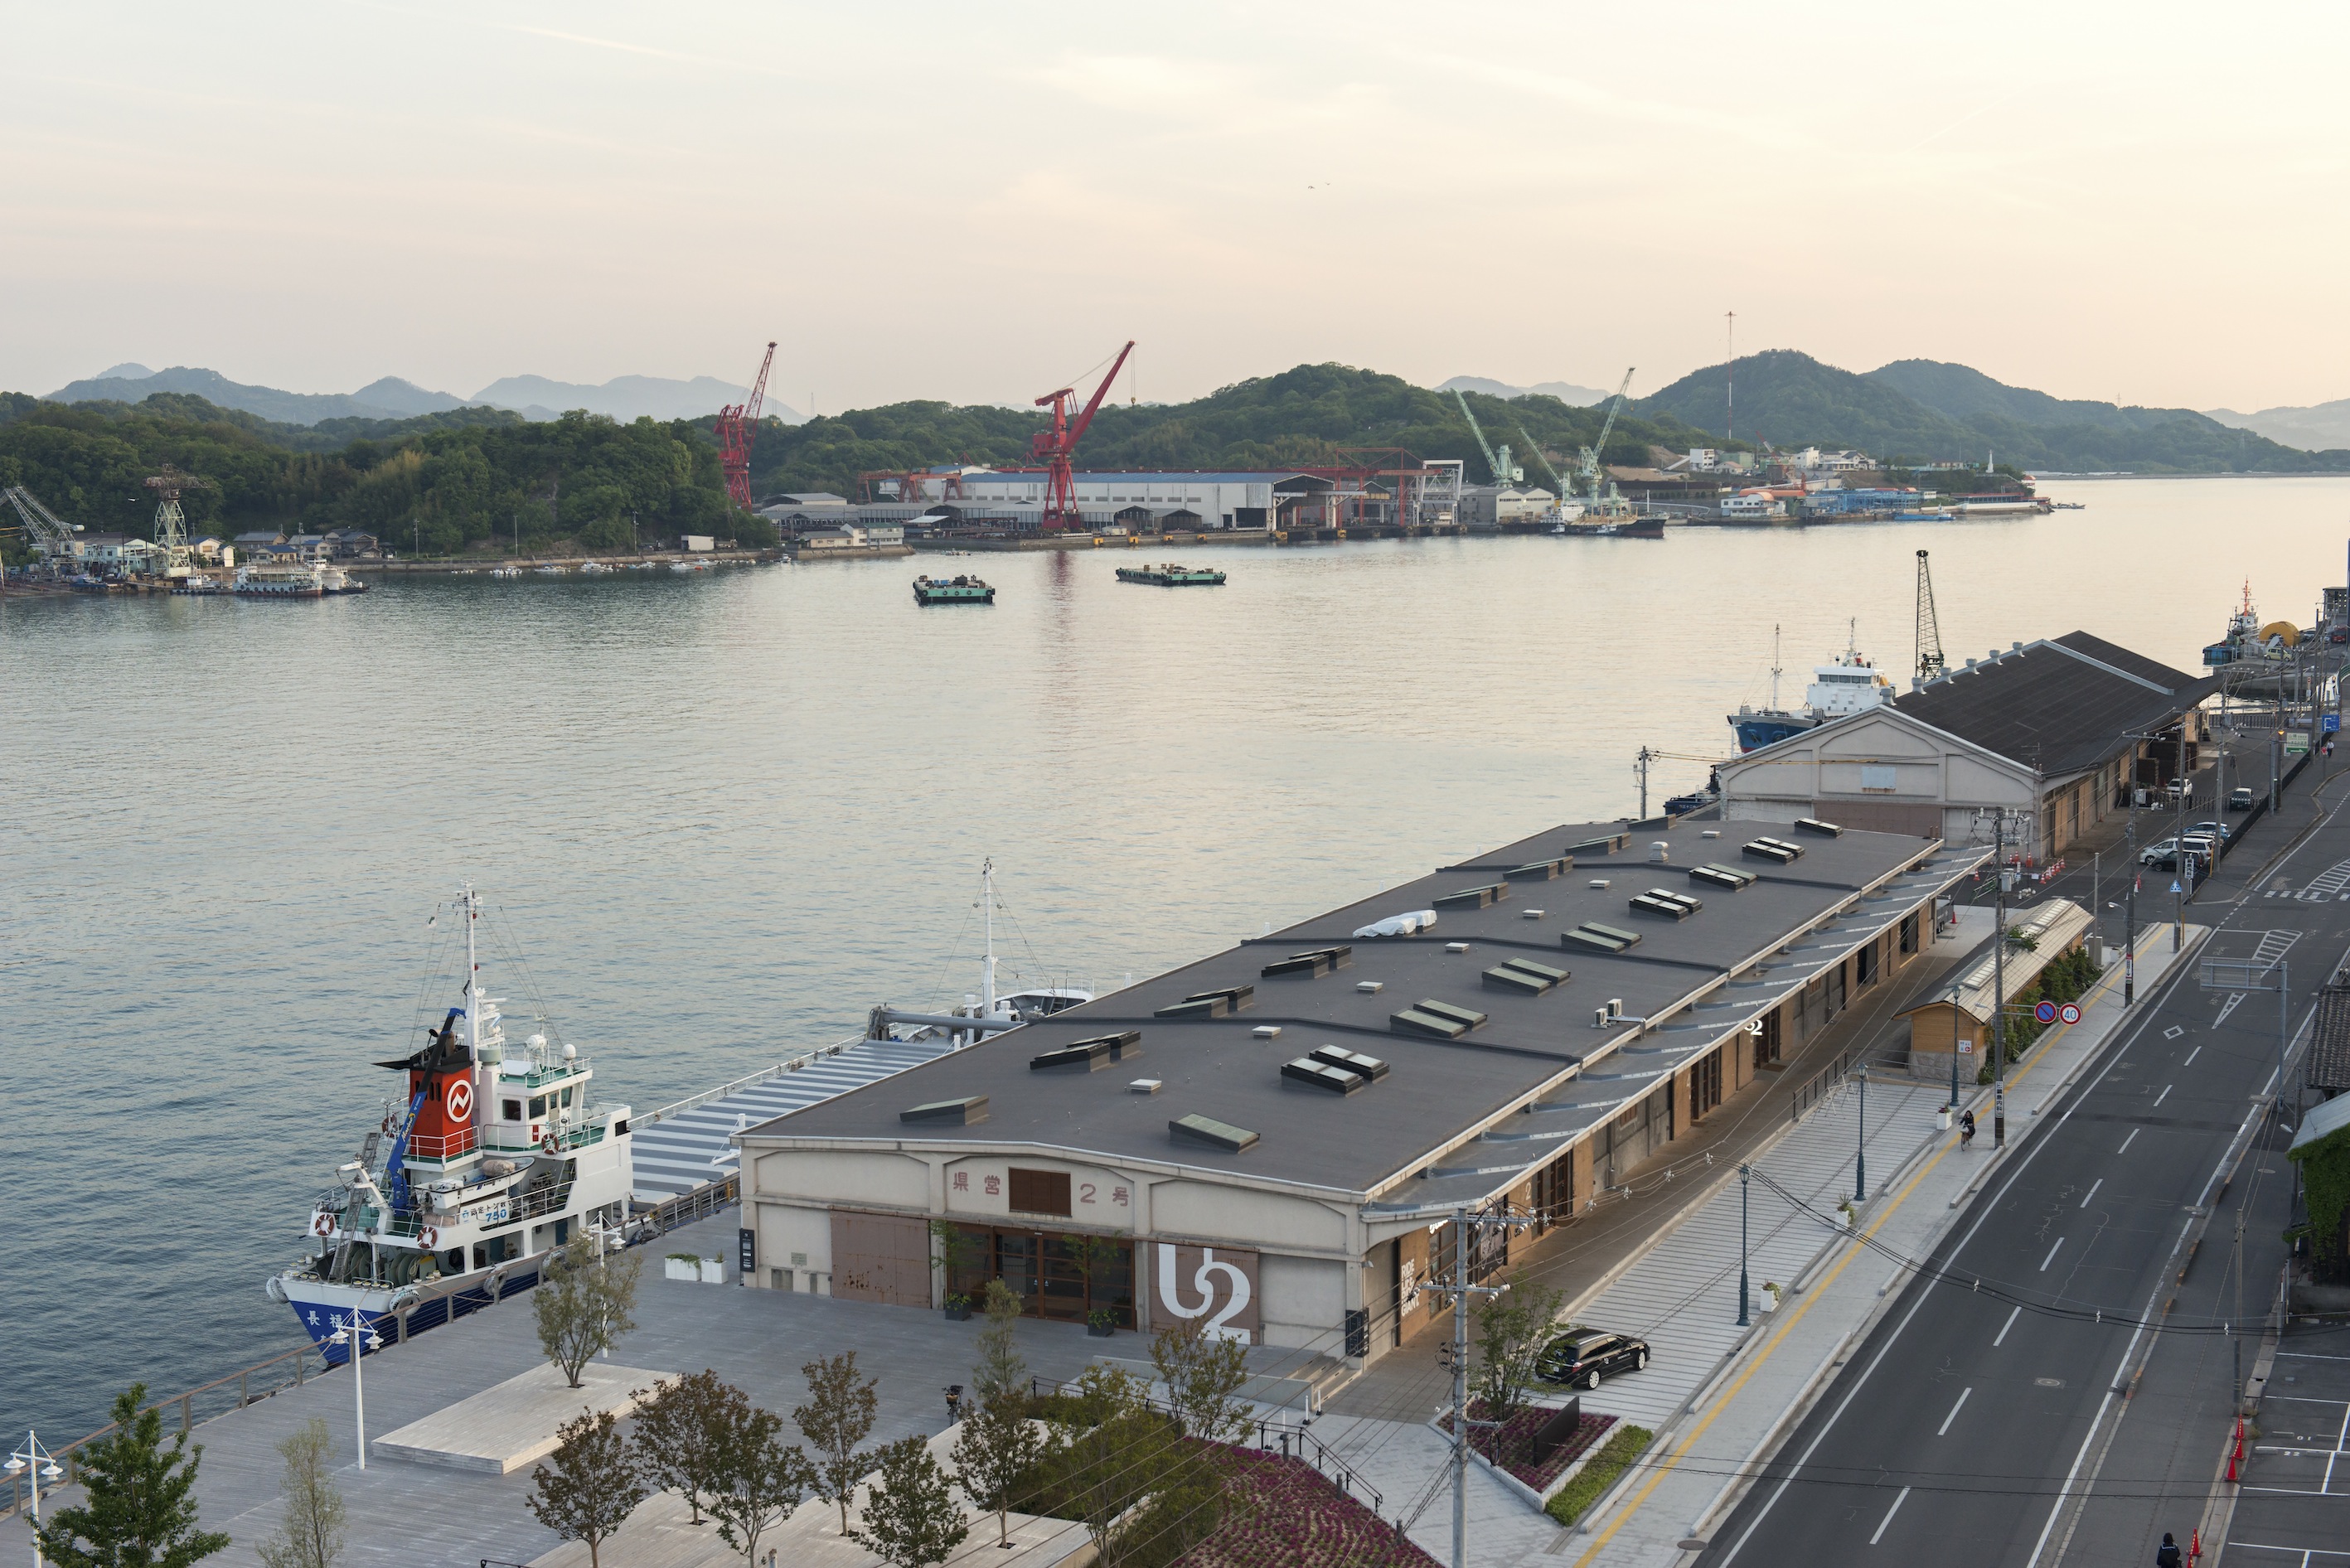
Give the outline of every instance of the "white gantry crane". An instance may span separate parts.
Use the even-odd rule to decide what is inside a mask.
[[[1498,456],[1484,436],[1461,389],[1456,386],[1453,390],[1458,404],[1482,451],[1496,485],[1504,486],[1519,483],[1523,477],[1523,470],[1510,463],[1511,449],[1505,444],[1501,448]]]

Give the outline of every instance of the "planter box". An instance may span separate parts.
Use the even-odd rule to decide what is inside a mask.
[[[1090,1337],[1112,1337],[1116,1332],[1114,1324],[1098,1325],[1088,1323],[1087,1332]]]
[[[669,1279],[699,1282],[701,1277],[699,1261],[672,1258],[664,1258],[665,1277]]]
[[[957,1306],[951,1306],[943,1308],[944,1316],[948,1321],[958,1322],[968,1321],[972,1314],[972,1310],[968,1305]]]

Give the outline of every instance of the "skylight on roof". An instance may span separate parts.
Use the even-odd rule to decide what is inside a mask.
[[[1513,958],[1482,972],[1482,981],[1484,988],[1526,995],[1541,995],[1569,979],[1570,971],[1542,964],[1529,959]]]
[[[1679,921],[1702,909],[1702,902],[1691,896],[1660,888],[1651,888],[1628,899],[1628,906],[1635,911]]]
[[[1260,1141],[1260,1134],[1201,1115],[1193,1114],[1169,1121],[1170,1136],[1176,1141],[1200,1143],[1229,1152],[1243,1152]]]
[[[1788,864],[1801,857],[1804,852],[1802,846],[1775,838],[1765,836],[1751,841],[1742,846],[1742,853],[1745,856],[1783,865]]]
[[[985,1095],[919,1105],[900,1113],[901,1123],[925,1123],[962,1126],[974,1125],[986,1119],[989,1098]]]
[[[1739,868],[1714,864],[1704,864],[1691,867],[1689,875],[1691,881],[1731,891],[1741,890],[1760,879],[1756,875]]]
[[[1604,953],[1618,954],[1638,944],[1641,940],[1640,934],[1596,922],[1587,921],[1561,935],[1562,947],[1585,949]]]

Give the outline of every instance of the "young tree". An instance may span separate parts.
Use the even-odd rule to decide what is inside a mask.
[[[1015,1396],[983,1399],[963,1420],[962,1432],[951,1456],[959,1481],[975,1501],[999,1514],[999,1546],[1008,1545],[1008,1510],[1015,1488],[1051,1456],[1056,1446],[1052,1430],[1028,1417],[1025,1398]]]
[[[588,1413],[558,1428],[559,1445],[551,1457],[554,1467],[537,1466],[532,1474],[536,1490],[525,1501],[538,1521],[563,1540],[585,1542],[590,1552],[591,1568],[598,1568],[599,1545],[616,1533],[650,1490],[618,1427],[618,1418],[610,1412]]]
[[[324,1419],[314,1417],[276,1446],[286,1463],[285,1481],[286,1511],[279,1536],[257,1544],[256,1550],[266,1568],[331,1568],[344,1548],[345,1504],[332,1478],[328,1461],[332,1448],[329,1430]]]
[[[38,1549],[56,1568],[117,1568],[132,1563],[144,1568],[182,1568],[224,1551],[232,1542],[226,1533],[199,1532],[197,1505],[191,1493],[203,1449],[179,1433],[167,1451],[162,1445],[161,1412],[140,1410],[147,1387],[140,1383],[118,1397],[113,1405],[113,1433],[86,1449],[78,1467],[86,1490],[84,1503],[59,1511],[37,1530]]]
[[[1138,1501],[1157,1499],[1146,1518],[1133,1520],[1134,1529],[1147,1534],[1177,1519],[1188,1519],[1211,1530],[1218,1511],[1213,1494],[1201,1490],[1201,1469],[1177,1423],[1149,1407],[1145,1384],[1120,1370],[1096,1365],[1079,1376],[1076,1395],[1089,1423],[1077,1428],[1055,1454],[1047,1479],[1055,1515],[1076,1519],[1086,1526],[1099,1562],[1118,1561],[1122,1525]]]
[[[1186,1433],[1215,1443],[1235,1441],[1252,1419],[1238,1394],[1250,1376],[1246,1362],[1246,1345],[1242,1340],[1208,1335],[1200,1319],[1190,1319],[1159,1331],[1152,1343],[1152,1361],[1169,1391],[1169,1401]]]
[[[1521,1404],[1525,1391],[1534,1379],[1541,1353],[1550,1336],[1562,1303],[1558,1291],[1536,1288],[1521,1277],[1504,1293],[1481,1298],[1475,1309],[1476,1345],[1479,1359],[1472,1391],[1482,1400],[1489,1418],[1503,1419]]]
[[[980,1360],[972,1370],[972,1386],[980,1403],[1026,1394],[1027,1368],[1017,1349],[1015,1326],[1022,1312],[1019,1299],[1000,1278],[988,1280],[983,1306],[987,1324],[978,1334]]]
[[[868,1469],[870,1459],[858,1449],[871,1432],[877,1410],[876,1379],[861,1379],[858,1374],[855,1351],[804,1364],[802,1370],[809,1384],[810,1401],[793,1409],[793,1417],[815,1450],[817,1494],[839,1508],[843,1534],[848,1533],[847,1504],[857,1484]]]
[[[636,1326],[631,1314],[643,1256],[633,1252],[616,1258],[598,1256],[596,1238],[580,1234],[544,1262],[533,1299],[538,1338],[547,1359],[563,1370],[572,1388],[582,1387],[581,1368],[600,1351],[607,1349]]]
[[[649,1395],[639,1390],[632,1440],[640,1467],[654,1486],[686,1497],[694,1525],[702,1524],[702,1498],[719,1489],[727,1435],[750,1409],[746,1396],[708,1370],[658,1383]]]
[[[880,1480],[869,1491],[857,1539],[894,1568],[933,1568],[945,1562],[970,1534],[962,1508],[952,1497],[951,1480],[930,1452],[926,1439],[916,1435],[885,1446],[879,1451]]]
[[[718,1462],[708,1504],[721,1537],[755,1564],[759,1535],[795,1510],[816,1485],[816,1472],[799,1447],[780,1443],[781,1419],[770,1412],[752,1407],[739,1392],[729,1388],[718,1449]]]

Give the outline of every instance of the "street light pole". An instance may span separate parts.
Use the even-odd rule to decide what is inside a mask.
[[[1856,1172],[1854,1201],[1856,1206],[1866,1199],[1865,1158],[1866,1121],[1866,1063],[1855,1067],[1853,1077],[1858,1088],[1858,1114],[1856,1125]]]
[[[1992,1041],[1994,1055],[1994,1149],[2004,1147],[2004,1015],[2003,956],[2007,940],[2004,900],[2009,872],[2005,862],[2003,833],[2006,810],[1999,807],[1995,829],[1996,860],[1994,942],[1994,992],[1992,1003]]]
[[[1750,1167],[1742,1163],[1740,1168],[1741,1195],[1741,1257],[1738,1327],[1751,1327],[1750,1293],[1750,1279],[1748,1262],[1748,1208]]]
[[[36,1568],[42,1568],[45,1562],[39,1542],[39,1511],[41,1481],[45,1479],[54,1481],[65,1474],[51,1455],[38,1443],[36,1431],[29,1429],[25,1446],[14,1451],[3,1469],[11,1476],[28,1471],[31,1491],[29,1515],[33,1529]]]
[[[2125,1004],[2134,1003],[2135,903],[2143,866],[2138,857],[2136,833],[2136,821],[2139,791],[2137,783],[2138,741],[2133,736],[2129,776],[2126,781],[2128,809],[2126,837],[2129,863],[2128,881],[2126,896],[2125,942]]]
[[[359,1469],[366,1469],[367,1451],[364,1416],[362,1363],[365,1351],[380,1347],[383,1340],[364,1320],[363,1316],[355,1306],[348,1318],[329,1317],[336,1330],[329,1337],[329,1343],[349,1345],[349,1359],[354,1376],[355,1415],[358,1438]]]

